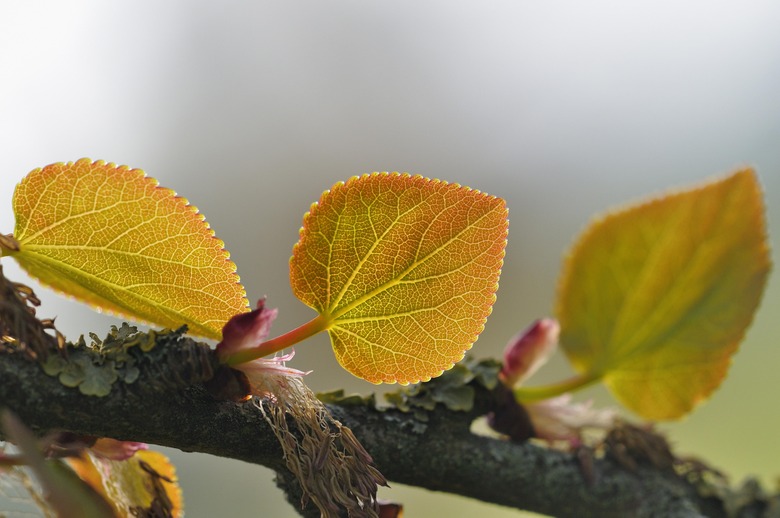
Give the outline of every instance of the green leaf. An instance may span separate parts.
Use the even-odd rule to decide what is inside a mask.
[[[561,344],[573,365],[586,378],[601,378],[623,404],[647,419],[666,419],[682,417],[719,386],[760,301],[770,268],[761,189],[753,170],[742,170],[720,180],[666,195],[613,212],[593,222],[577,241],[565,262],[558,295],[557,312],[561,327]]]
[[[170,190],[162,188],[141,170],[82,159],[76,162],[55,164],[30,172],[16,188],[13,199],[16,224],[13,241],[5,238],[2,252],[15,258],[24,269],[50,287],[88,303],[97,308],[174,329],[186,323],[194,334],[219,339],[222,327],[229,318],[248,309],[248,305],[229,255],[196,208]]]
[[[373,383],[411,383],[437,376],[461,359],[482,330],[495,298],[507,237],[507,211],[504,200],[458,185],[406,174],[375,173],[338,184],[324,194],[306,216],[290,265],[291,284],[296,297],[320,313],[322,319],[311,328],[328,329],[338,361],[350,372]]]

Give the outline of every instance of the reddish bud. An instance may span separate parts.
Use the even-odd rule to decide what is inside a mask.
[[[398,503],[381,500],[378,500],[377,502],[379,509],[379,518],[401,518],[403,515],[403,506]]]
[[[239,314],[231,318],[224,326],[222,332],[223,338],[216,348],[218,356],[222,359],[226,355],[232,354],[240,350],[255,347],[263,342],[268,336],[272,324],[276,317],[278,312],[276,308],[270,310],[265,308],[265,300],[261,299],[257,305],[257,309],[249,312]]]
[[[99,456],[110,460],[121,461],[129,459],[139,450],[147,450],[149,446],[145,443],[128,441],[121,441],[109,438],[98,438],[90,448],[91,452]]]
[[[223,340],[216,347],[217,354],[221,359],[240,350],[257,347],[268,337],[271,326],[277,315],[277,309],[265,309],[265,299],[260,299],[255,310],[232,317],[223,328]],[[294,351],[287,354],[270,358],[260,358],[233,366],[233,369],[240,371],[246,377],[239,380],[243,383],[248,383],[251,393],[257,396],[264,397],[275,392],[273,391],[285,377],[301,377],[309,373],[286,367],[286,363],[294,357]]]
[[[503,368],[500,374],[502,379],[507,386],[512,387],[520,384],[538,370],[549,358],[556,349],[560,330],[559,323],[555,319],[546,318],[537,320],[528,328],[514,337],[507,345],[504,352]]]

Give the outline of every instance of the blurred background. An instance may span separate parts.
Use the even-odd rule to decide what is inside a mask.
[[[197,206],[229,249],[252,301],[267,295],[269,306],[280,308],[275,335],[308,321],[314,313],[291,295],[286,267],[304,212],[332,183],[370,171],[399,170],[460,183],[506,198],[510,209],[510,239],[497,304],[472,354],[497,357],[510,337],[534,319],[551,313],[561,255],[589,218],[611,206],[748,165],[756,167],[766,190],[770,231],[776,243],[780,217],[780,4],[771,0],[730,2],[460,1],[397,2],[288,0],[281,2],[136,1],[132,2],[2,2],[0,15],[0,232],[13,232],[11,197],[15,184],[32,168],[86,156],[141,168]],[[780,469],[777,369],[780,365],[780,286],[772,278],[762,306],[722,388],[685,420],[661,425],[679,453],[703,457],[738,481],[753,474],[772,487]],[[189,517],[295,516],[263,467],[167,449],[177,466]],[[380,496],[405,503],[407,516],[519,516],[517,512],[460,498],[395,485]],[[337,388],[366,393],[377,389],[339,369],[324,335],[298,346],[292,367],[316,370],[306,380],[316,391]],[[91,330],[103,335],[116,320],[38,287],[44,317],[57,316],[57,325],[71,340]],[[553,381],[570,374],[564,358],[558,357],[532,381]],[[612,398],[598,387],[579,395],[611,406]],[[14,263],[4,260],[7,277],[28,283]]]

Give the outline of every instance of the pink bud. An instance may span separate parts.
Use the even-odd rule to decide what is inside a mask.
[[[233,317],[225,324],[222,331],[223,339],[217,346],[217,353],[221,358],[225,355],[234,353],[239,350],[255,347],[262,343],[268,336],[272,324],[278,313],[278,309],[265,309],[265,300],[261,299],[257,305],[257,309],[250,312],[240,314]]]
[[[290,361],[294,355],[294,351],[284,355],[267,358],[260,358],[244,363],[235,366],[234,368],[241,371],[246,375],[253,395],[264,397],[275,392],[274,387],[279,386],[285,378],[299,378],[310,373],[311,371],[306,372],[291,368],[286,366],[286,362]]]
[[[139,450],[147,450],[149,446],[145,443],[128,441],[121,441],[109,438],[98,438],[90,449],[96,455],[110,460],[121,461],[129,459]]]
[[[572,403],[572,395],[567,393],[557,397],[525,405],[532,422],[536,436],[551,443],[558,441],[566,441],[573,447],[581,446],[582,442],[582,431],[587,428],[602,429],[610,429],[614,424],[618,413],[613,409],[593,409],[591,401],[580,403]]]
[[[220,358],[240,350],[256,347],[263,343],[268,336],[271,326],[277,315],[277,309],[265,309],[265,299],[260,299],[255,310],[232,317],[223,328],[223,340],[216,346],[217,353]],[[270,358],[260,358],[233,366],[233,368],[242,372],[246,375],[252,394],[260,397],[264,397],[274,392],[275,388],[281,384],[285,378],[299,378],[309,373],[285,366],[294,357],[294,351],[287,354]]]
[[[528,378],[547,362],[549,358],[556,349],[560,330],[559,323],[555,319],[545,318],[536,321],[528,328],[514,337],[508,344],[504,352],[503,366],[501,376],[505,384],[510,387],[518,385]]]

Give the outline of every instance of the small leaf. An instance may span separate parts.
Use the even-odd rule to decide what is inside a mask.
[[[504,200],[458,185],[406,174],[373,173],[338,184],[324,194],[305,217],[299,243],[295,246],[290,266],[291,284],[296,297],[320,313],[329,332],[338,361],[353,374],[374,383],[388,382],[411,383],[437,376],[461,359],[482,330],[495,298],[507,237],[507,211]]]
[[[668,419],[683,416],[718,387],[760,301],[770,267],[761,190],[753,170],[743,170],[722,179],[683,191],[672,193],[607,215],[591,224],[576,243],[565,263],[558,295],[557,311],[561,326],[561,345],[577,370],[587,376],[602,379],[622,404],[648,419]]]
[[[182,496],[173,465],[162,453],[146,450],[139,450],[127,460],[111,460],[89,453],[67,459],[68,465],[88,484],[111,503],[118,516],[167,516],[176,517],[183,516]]]
[[[164,327],[176,328],[186,323],[194,334],[219,340],[223,324],[232,316],[249,308],[229,255],[196,208],[170,190],[162,188],[141,170],[82,159],[76,162],[54,164],[31,172],[16,188],[13,199],[16,222],[14,237],[20,250],[4,248],[3,255],[11,255],[32,275],[51,287],[101,309],[136,318]]]

